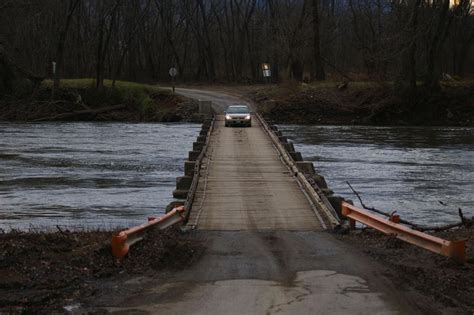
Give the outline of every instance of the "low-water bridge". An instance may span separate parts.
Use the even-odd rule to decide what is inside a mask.
[[[316,230],[322,229],[321,223],[307,199],[304,192],[287,166],[282,162],[278,153],[269,137],[265,132],[259,120],[254,117],[253,126],[249,128],[224,128],[224,115],[218,115],[214,123],[214,127],[210,137],[208,150],[202,162],[201,175],[195,198],[193,202],[189,224],[199,229],[208,230]]]
[[[177,180],[187,182],[190,189],[186,191],[188,215],[187,228],[196,240],[206,248],[201,258],[190,267],[180,271],[161,275],[152,282],[144,280],[143,290],[118,300],[114,305],[107,305],[110,311],[143,312],[162,314],[372,314],[417,313],[413,296],[398,289],[383,275],[383,268],[324,230],[337,224],[336,214],[322,192],[304,177],[305,163],[300,167],[283,151],[284,141],[270,132],[267,123],[254,115],[252,128],[225,128],[222,112],[228,105],[247,103],[241,98],[223,93],[186,89],[177,89],[178,94],[204,101],[210,101],[217,114],[205,145],[198,157],[197,152],[191,153],[194,161],[186,161],[187,176]]]

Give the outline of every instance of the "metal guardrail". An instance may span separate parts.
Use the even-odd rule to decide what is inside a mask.
[[[213,118],[210,125],[207,135],[205,145],[196,161],[194,177],[184,206],[177,207],[163,216],[156,218],[150,218],[148,223],[144,224],[121,231],[112,237],[111,246],[112,244],[112,252],[114,256],[121,259],[127,255],[131,246],[143,239],[147,231],[154,228],[164,229],[181,222],[187,222],[190,212],[191,207],[199,180],[199,174],[202,161],[209,144],[210,135],[214,125],[215,118]]]
[[[196,161],[194,177],[184,206],[178,207],[158,218],[149,218],[149,222],[120,232],[112,237],[112,252],[115,257],[120,258],[125,257],[132,245],[142,240],[149,229],[154,228],[164,229],[180,222],[186,222],[189,217],[191,207],[199,180],[199,173],[202,161],[209,144],[210,135],[214,125],[215,118],[213,118],[210,125],[207,135],[205,145],[202,150]]]
[[[262,116],[257,113],[256,116],[262,125],[264,130],[268,135],[277,149],[284,162],[286,163],[299,182],[311,201],[324,217],[327,224],[329,222],[330,228],[334,228],[340,225],[340,221],[336,212],[320,189],[315,189],[308,181],[306,177],[297,167],[294,160],[288,153],[281,143],[278,138],[271,130]]]
[[[397,217],[393,220],[388,220],[373,214],[365,210],[356,207],[348,203],[344,202],[342,204],[342,214],[348,218],[350,222],[350,226],[354,229],[356,221],[371,227],[385,234],[394,235],[401,240],[411,244],[425,249],[435,253],[450,257],[461,263],[465,263],[467,258],[465,240],[455,241],[448,241],[422,232],[411,229],[398,223],[399,219]]]
[[[146,232],[152,228],[165,229],[184,220],[183,213],[185,210],[183,206],[176,208],[164,215],[158,218],[149,218],[149,222],[120,232],[112,237],[112,252],[115,257],[120,258],[125,257],[129,250],[132,245],[140,241],[144,238]]]

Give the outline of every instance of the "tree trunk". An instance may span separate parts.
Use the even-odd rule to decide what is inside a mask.
[[[322,81],[326,79],[326,77],[324,69],[321,55],[320,36],[320,23],[318,7],[318,0],[312,0],[312,4],[313,8],[312,12],[313,22],[313,43],[314,65],[313,69],[314,73],[314,79],[318,81]]]
[[[96,88],[102,88],[104,80],[103,70],[106,57],[111,36],[114,26],[115,26],[116,12],[120,4],[120,0],[116,0],[116,2],[113,7],[110,14],[110,21],[108,29],[106,35],[105,30],[106,18],[105,14],[102,10],[100,25],[97,58],[96,75]],[[106,37],[104,42],[104,35]]]
[[[472,19],[471,6],[471,0],[461,0],[458,6],[454,9],[454,13],[457,18],[455,31],[455,35],[452,39],[454,43],[452,51],[453,51],[453,73],[459,76],[462,76],[467,57],[472,55],[470,51],[474,43],[474,24]]]
[[[103,50],[102,48],[103,44],[104,32],[105,22],[104,3],[99,1],[98,6],[101,5],[100,12],[99,31],[99,35],[97,49],[96,71],[96,88],[101,88],[103,83],[102,74],[102,69],[103,65],[102,62],[103,56],[102,58]]]
[[[398,83],[399,93],[402,95],[414,95],[417,89],[416,82],[417,77],[416,70],[416,53],[417,47],[416,45],[418,29],[418,23],[419,9],[421,4],[421,0],[414,0],[407,29],[407,33],[403,39],[407,46],[402,45],[401,50],[402,50],[401,57],[401,74]]]
[[[16,76],[15,75],[14,70],[5,50],[1,42],[0,43],[0,95],[7,94],[11,94],[13,87],[13,82]]]
[[[207,57],[206,63],[207,67],[206,67],[208,74],[208,78],[215,81],[216,75],[214,59],[214,54],[212,50],[210,37],[209,33],[209,29],[207,16],[205,10],[204,5],[202,0],[197,0],[197,1],[203,21],[204,43],[205,49]]]
[[[440,75],[440,71],[438,67],[436,62],[438,58],[441,47],[445,39],[445,35],[449,28],[451,19],[448,15],[449,7],[449,0],[440,0],[441,4],[439,11],[436,28],[433,33],[432,39],[429,46],[427,56],[427,73],[426,71],[424,86],[430,91],[436,91],[440,89],[439,81]],[[435,6],[433,3],[433,7]]]
[[[275,45],[272,50],[271,61],[271,69],[272,79],[274,83],[280,82],[279,60],[278,51],[278,47],[276,46],[278,37],[278,26],[277,21],[275,4],[273,0],[268,0],[268,6],[270,14],[270,25],[273,45]]]
[[[52,98],[54,98],[56,92],[60,85],[60,81],[63,64],[64,47],[71,22],[74,12],[78,5],[81,0],[69,0],[69,8],[64,27],[60,33],[58,44],[56,52],[56,67],[54,75],[54,79],[52,93]]]

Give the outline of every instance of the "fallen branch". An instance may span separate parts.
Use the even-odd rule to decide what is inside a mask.
[[[348,181],[346,182],[352,191],[357,197],[363,208],[367,210],[375,212],[379,214],[381,214],[390,218],[391,217],[397,212],[395,211],[391,213],[385,212],[381,210],[377,209],[373,207],[369,207],[365,205],[361,198],[359,193],[353,188],[351,184]],[[403,219],[400,219],[400,223],[402,223],[411,226],[415,228],[419,228],[419,226],[411,222],[407,221]]]
[[[33,122],[49,121],[54,120],[58,120],[70,118],[77,116],[103,113],[117,110],[122,109],[126,107],[126,105],[122,104],[118,105],[111,106],[105,107],[104,107],[97,109],[93,109],[85,110],[59,114],[52,116],[40,118],[33,120]]]
[[[356,196],[364,209],[372,211],[383,215],[389,217],[392,215],[388,213],[381,210],[379,210],[375,208],[366,206],[360,196],[360,195],[352,186],[347,180],[346,182],[349,187]]]
[[[458,208],[458,214],[462,222],[450,224],[442,226],[435,226],[431,227],[427,226],[418,226],[417,230],[424,231],[433,231],[438,232],[447,230],[458,227],[465,227],[469,228],[473,226],[474,226],[474,216],[470,219],[464,217],[463,213],[461,208]]]
[[[400,223],[411,226],[413,228],[422,232],[429,231],[439,232],[448,230],[453,228],[460,227],[470,227],[474,225],[474,217],[470,219],[464,217],[463,213],[461,208],[458,208],[458,213],[462,222],[457,223],[449,224],[441,226],[422,226],[400,218]],[[390,218],[397,212],[395,211],[390,213],[377,209],[373,207],[369,207],[365,205],[359,193],[351,185],[348,181],[346,182],[354,194],[355,194],[363,208],[366,210],[372,211]],[[442,205],[446,206],[446,204],[440,201],[439,201]]]
[[[59,225],[56,225],[56,227],[59,232],[64,235],[67,235],[67,233],[66,233],[61,229]]]

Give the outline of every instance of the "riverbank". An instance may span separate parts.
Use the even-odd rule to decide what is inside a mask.
[[[420,93],[410,99],[395,95],[392,82],[353,82],[345,83],[330,81],[309,84],[292,82],[276,85],[212,85],[184,85],[193,88],[201,87],[210,90],[221,91],[238,96],[243,96],[255,103],[258,111],[268,119],[280,124],[337,125],[416,126],[474,126],[474,80],[466,81],[443,81],[441,91],[429,94]],[[56,94],[55,98],[51,99],[52,81],[44,81],[37,92],[28,86],[16,88],[15,95],[0,98],[0,121],[111,121],[134,122],[199,122],[203,120],[198,113],[197,101],[173,94],[155,85],[118,81],[114,88],[111,81],[105,80],[103,89],[95,89],[93,79],[72,79],[61,81],[61,88]]]
[[[151,232],[146,239],[132,247],[128,257],[122,261],[118,261],[111,255],[110,240],[113,231],[70,232],[64,228],[58,228],[57,232],[51,233],[14,231],[0,234],[0,313],[32,313],[43,314],[64,311],[64,307],[75,305],[87,308],[87,301],[93,300],[97,294],[104,300],[103,292],[112,288],[116,291],[139,292],[143,289],[137,279],[144,278],[148,281],[189,268],[200,259],[206,249],[204,244],[191,233],[183,233],[177,228]],[[427,307],[435,301],[441,305],[440,313],[471,314],[474,309],[474,256],[472,250],[474,246],[474,228],[453,230],[434,234],[447,239],[468,239],[468,264],[460,265],[443,256],[439,256],[371,230],[356,231],[346,235],[335,235],[339,240],[352,246],[375,261],[384,268],[384,276],[388,277],[400,291],[411,292],[420,297],[418,304]],[[111,296],[110,300],[117,299]]]
[[[468,260],[466,264],[461,265],[443,256],[438,255],[403,242],[391,236],[385,235],[371,229],[354,231],[346,235],[338,235],[339,239],[357,248],[385,267],[384,275],[391,279],[398,289],[408,291],[414,289],[440,303],[445,307],[447,312],[440,311],[440,313],[459,314],[474,314],[474,227],[468,228],[453,229],[449,231],[434,233],[438,237],[450,240],[457,240],[466,239]]]
[[[58,232],[52,233],[14,231],[0,234],[0,314],[32,313],[39,314],[64,313],[65,307],[93,297],[97,292],[106,290],[106,285],[121,285],[130,279],[142,276],[152,276],[157,273],[171,272],[185,268],[193,263],[199,256],[202,251],[200,244],[174,228],[163,231],[152,231],[145,240],[132,247],[128,257],[121,262],[111,255],[110,239],[113,231],[71,232],[65,229],[58,228]]]
[[[18,121],[22,122],[49,121],[109,121],[132,122],[198,122],[202,120],[198,112],[198,102],[174,94],[157,86],[137,83],[118,81],[114,87],[111,81],[105,80],[103,88],[98,89],[94,88],[94,80],[90,79],[61,80],[61,87],[52,99],[52,81],[44,81],[36,92],[30,86],[18,87],[14,95],[4,96],[0,101],[0,121]]]
[[[281,124],[351,125],[373,125],[402,126],[406,125],[419,126],[474,126],[474,81],[464,81],[462,82],[443,82],[441,91],[434,94],[420,94],[411,99],[394,96],[392,83],[354,82],[343,84],[336,82],[328,82],[309,84],[287,83],[288,84],[234,88],[256,103],[259,111],[267,118]]]

